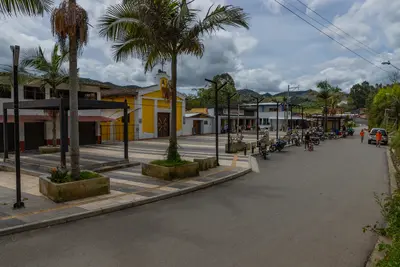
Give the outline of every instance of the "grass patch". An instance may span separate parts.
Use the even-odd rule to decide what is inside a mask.
[[[81,171],[80,174],[79,179],[72,179],[70,172],[68,170],[59,168],[55,168],[50,171],[51,177],[50,175],[50,180],[55,183],[64,183],[76,181],[81,180],[85,180],[94,178],[101,177],[101,175],[95,172],[89,171]]]
[[[192,162],[188,161],[182,160],[177,161],[165,160],[156,160],[149,163],[151,163],[152,164],[166,167],[170,167],[181,166]]]

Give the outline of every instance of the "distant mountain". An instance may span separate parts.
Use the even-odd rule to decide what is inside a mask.
[[[290,91],[289,95],[292,96],[306,96],[314,93],[315,92],[316,94],[316,91],[309,89],[310,90],[296,91]],[[286,96],[287,96],[287,91],[283,91],[285,92],[280,92],[274,95],[274,97],[283,96],[281,97]]]
[[[239,94],[241,102],[244,103],[254,102],[254,98],[261,98],[262,96],[258,93],[252,90],[248,89],[239,89],[241,90],[237,90],[238,95]]]

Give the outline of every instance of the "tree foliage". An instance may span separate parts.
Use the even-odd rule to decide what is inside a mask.
[[[50,11],[52,6],[53,2],[52,0],[0,0],[0,14],[9,16],[22,14],[21,15],[33,16],[38,15],[43,15],[44,12]]]
[[[227,98],[230,94],[231,96],[237,92],[233,78],[227,73],[225,73],[214,76],[212,80],[216,82],[217,88],[220,88],[224,83],[228,83],[222,89],[218,91],[218,101],[219,105],[227,105]],[[210,106],[215,104],[215,84],[210,84],[205,88],[201,88],[197,90],[198,98],[200,102]],[[231,99],[231,103],[238,100],[238,95],[237,95]]]
[[[349,96],[354,107],[358,109],[361,108],[366,108],[367,106],[367,102],[369,95],[370,97],[371,92],[374,92],[375,88],[372,84],[371,86],[367,81],[364,81],[364,82],[356,84],[351,87]]]
[[[225,30],[226,26],[249,28],[248,22],[249,17],[242,8],[230,5],[218,5],[214,8],[210,7],[204,18],[200,19],[198,15],[200,11],[191,7],[187,0],[126,0],[119,4],[113,5],[107,9],[106,14],[99,19],[100,35],[114,42],[112,49],[117,62],[133,56],[143,59],[145,72],[150,70],[156,65],[166,60],[171,62],[171,83],[170,87],[171,93],[171,133],[167,159],[171,161],[180,161],[177,145],[176,122],[176,101],[177,67],[178,55],[193,55],[197,57],[202,57],[204,50],[203,36],[221,30]]]
[[[400,116],[400,84],[394,84],[383,87],[379,90],[374,97],[369,110],[369,127],[385,127],[390,128],[387,130],[397,130],[398,128]],[[390,119],[396,123],[386,125],[386,122]],[[391,129],[393,125],[396,128]]]

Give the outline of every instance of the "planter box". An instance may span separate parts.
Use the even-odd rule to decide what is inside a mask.
[[[217,166],[217,162],[216,157],[208,157],[210,158],[198,159],[194,159],[194,162],[197,162],[199,165],[199,169],[200,171],[204,171],[209,169],[212,168],[216,168]]]
[[[196,161],[192,163],[186,163],[188,164],[172,167],[168,167],[152,164],[142,163],[142,174],[148,176],[154,177],[170,181],[174,179],[180,179],[199,176],[199,165]]]
[[[44,154],[55,153],[60,152],[60,146],[43,146],[39,147],[39,150],[40,154]]]
[[[229,152],[228,149],[228,144],[225,144],[225,153],[237,153],[237,152],[245,150],[246,147],[249,147],[249,144],[247,144],[244,142],[233,142],[235,143],[231,143],[230,150]]]
[[[50,199],[57,203],[69,201],[91,197],[110,193],[110,181],[108,177],[103,176],[95,178],[84,180],[75,181],[66,183],[55,183],[51,182],[47,175],[39,177],[39,189],[41,193]]]

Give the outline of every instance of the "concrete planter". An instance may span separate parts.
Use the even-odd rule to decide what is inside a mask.
[[[245,148],[249,147],[249,144],[247,144],[244,142],[233,142],[235,143],[231,143],[230,150],[229,152],[228,149],[228,144],[225,144],[225,153],[237,153],[237,152],[245,150]]]
[[[210,158],[198,159],[194,159],[194,162],[197,162],[199,165],[199,169],[200,171],[204,171],[209,169],[212,168],[216,168],[217,166],[217,162],[216,157],[208,157]]]
[[[110,193],[110,182],[109,178],[104,176],[83,180],[76,181],[65,183],[54,183],[50,180],[48,175],[39,177],[39,189],[41,193],[50,199],[57,203],[69,201],[91,197]]]
[[[142,163],[142,174],[148,176],[154,177],[170,181],[174,179],[180,179],[199,176],[199,163],[194,162],[192,163],[188,163],[183,165],[172,167],[168,167],[152,164]]]
[[[60,152],[60,146],[42,146],[38,148],[40,149],[39,150],[40,154],[47,154]]]

